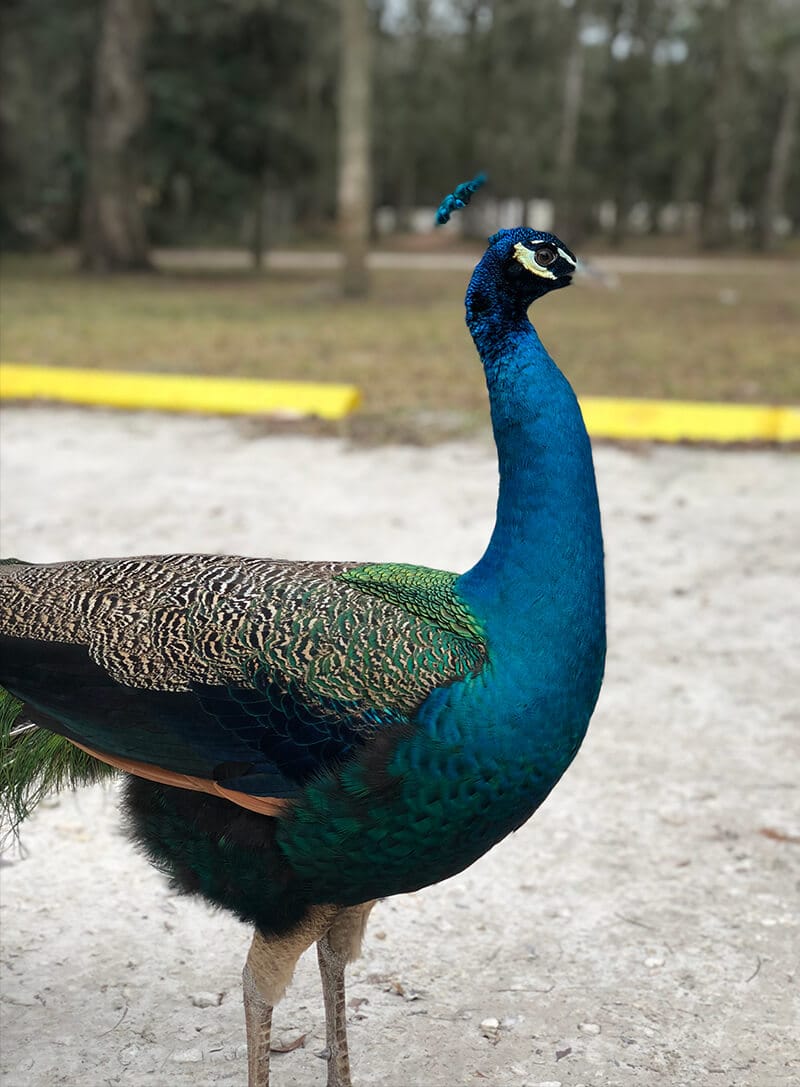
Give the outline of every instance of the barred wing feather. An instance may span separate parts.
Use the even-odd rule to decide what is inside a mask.
[[[118,560],[93,560],[52,565],[14,564],[0,567],[0,634],[3,644],[0,683],[25,702],[30,718],[130,770],[142,765],[212,783],[247,795],[291,799],[313,775],[339,764],[388,724],[409,721],[432,690],[479,672],[486,654],[480,628],[457,595],[453,573],[391,564],[303,563],[224,556],[176,555]]]

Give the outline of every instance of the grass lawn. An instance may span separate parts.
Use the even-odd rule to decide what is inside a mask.
[[[364,410],[348,425],[356,436],[423,439],[467,431],[487,418],[482,374],[463,323],[464,272],[386,270],[374,274],[372,295],[367,302],[344,302],[338,297],[335,273],[309,271],[266,274],[168,274],[97,279],[76,275],[64,259],[14,256],[3,261],[1,294],[0,357],[7,362],[354,382],[363,390]],[[704,274],[631,274],[622,276],[616,290],[583,283],[536,304],[531,311],[543,339],[580,394],[788,403],[800,401],[800,267],[797,263],[757,261],[750,271],[740,263]]]

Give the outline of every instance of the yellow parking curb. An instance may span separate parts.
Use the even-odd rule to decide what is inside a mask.
[[[218,414],[264,414],[288,417],[315,416],[327,419],[339,419],[353,411],[361,402],[358,388],[351,385],[302,382],[267,381],[174,374],[124,372],[3,364],[0,368],[0,400],[45,400],[123,408]]]
[[[626,440],[647,440],[667,442],[800,442],[800,408],[791,406],[752,405],[746,404],[586,397],[580,400],[588,432],[595,437]]]
[[[0,366],[0,400],[47,400],[139,410],[144,409],[215,414],[263,414],[288,417],[315,416],[339,420],[360,406],[359,388],[351,385],[301,382],[268,381],[175,374],[124,372],[4,364]],[[800,442],[800,407],[786,406],[586,397],[580,400],[588,431],[593,437],[626,440],[730,442]]]

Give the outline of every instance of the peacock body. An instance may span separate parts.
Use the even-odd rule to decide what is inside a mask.
[[[520,227],[494,235],[470,282],[466,298],[467,322],[485,369],[500,476],[496,523],[485,554],[465,575],[399,564],[305,563],[223,556],[188,555],[1,567],[2,685],[25,703],[28,718],[130,774],[125,800],[130,828],[154,862],[179,884],[255,924],[257,935],[244,977],[251,1085],[267,1083],[268,1014],[303,947],[318,940],[329,1027],[329,1085],[348,1084],[338,968],[355,952],[372,901],[440,881],[464,868],[532,815],[578,751],[599,693],[605,652],[602,536],[590,447],[575,396],[526,317],[531,301],[570,282],[576,259],[556,237]]]

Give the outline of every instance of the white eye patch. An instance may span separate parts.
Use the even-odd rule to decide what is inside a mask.
[[[549,269],[544,267],[535,262],[535,253],[521,243],[516,243],[513,250],[513,256],[524,268],[533,274],[545,279],[554,280],[558,277]],[[562,251],[558,248],[558,252],[564,255]]]

